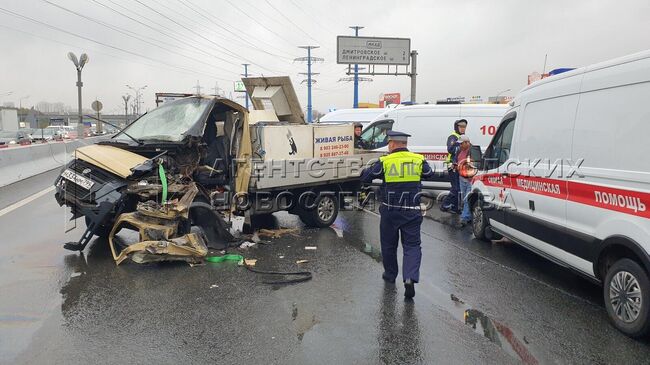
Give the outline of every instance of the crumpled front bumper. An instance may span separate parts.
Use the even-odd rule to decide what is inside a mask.
[[[71,208],[73,215],[72,219],[84,216],[98,228],[111,220],[112,216],[116,214],[126,195],[127,181],[80,159],[74,159],[61,171],[70,170],[94,183],[89,190],[59,174],[55,181],[55,198],[60,206],[66,205]]]

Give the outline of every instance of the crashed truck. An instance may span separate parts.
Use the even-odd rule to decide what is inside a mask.
[[[326,227],[333,223],[346,199],[341,199],[341,192],[358,192],[360,187],[359,177],[362,166],[379,157],[379,153],[354,149],[353,125],[319,125],[307,124],[289,77],[243,78],[255,110],[250,111],[233,101],[218,97],[193,96],[167,102],[140,117],[110,139],[79,148],[55,181],[57,203],[71,208],[73,219],[84,218],[87,227],[79,241],[65,244],[66,249],[82,251],[93,236],[107,237],[113,256],[118,264],[128,257],[137,262],[176,260],[196,262],[206,255],[208,246],[218,249],[228,247],[234,239],[232,225],[233,217],[242,217],[250,225],[256,217],[282,210],[298,215],[308,227]],[[117,233],[125,228],[138,232],[140,240],[130,243],[118,239]]]

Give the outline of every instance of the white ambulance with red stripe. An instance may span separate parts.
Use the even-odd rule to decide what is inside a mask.
[[[407,106],[401,105],[392,109],[387,109],[365,128],[361,136],[369,150],[387,151],[387,144],[386,131],[394,130],[410,134],[408,145],[410,151],[423,154],[440,181],[447,181],[447,168],[444,163],[447,156],[446,142],[453,129],[454,122],[460,119],[465,119],[469,122],[466,131],[474,146],[480,146],[484,149],[489,143],[497,128],[499,122],[510,106],[503,104],[420,104]]]
[[[578,69],[536,82],[521,91],[511,104],[482,158],[482,172],[474,177],[471,199],[473,215],[472,229],[476,238],[487,239],[502,235],[563,266],[568,267],[602,284],[604,303],[612,323],[621,331],[633,337],[645,335],[650,328],[650,152],[650,51]]]

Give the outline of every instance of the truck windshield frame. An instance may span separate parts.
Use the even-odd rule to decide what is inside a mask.
[[[121,132],[115,135],[112,139],[116,141],[128,142],[133,140],[123,133],[125,132],[140,141],[154,140],[158,141],[179,142],[183,140],[187,135],[200,136],[203,130],[200,124],[204,121],[206,116],[210,111],[213,100],[205,98],[195,97],[189,97],[164,104],[142,116],[130,124]]]

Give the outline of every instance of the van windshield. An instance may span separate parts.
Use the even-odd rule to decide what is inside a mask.
[[[131,139],[123,133],[125,132],[137,140],[158,140],[174,142],[181,141],[188,130],[196,124],[209,106],[211,101],[210,99],[196,98],[187,98],[163,105],[142,116],[114,137],[115,140],[124,141],[131,141]]]

